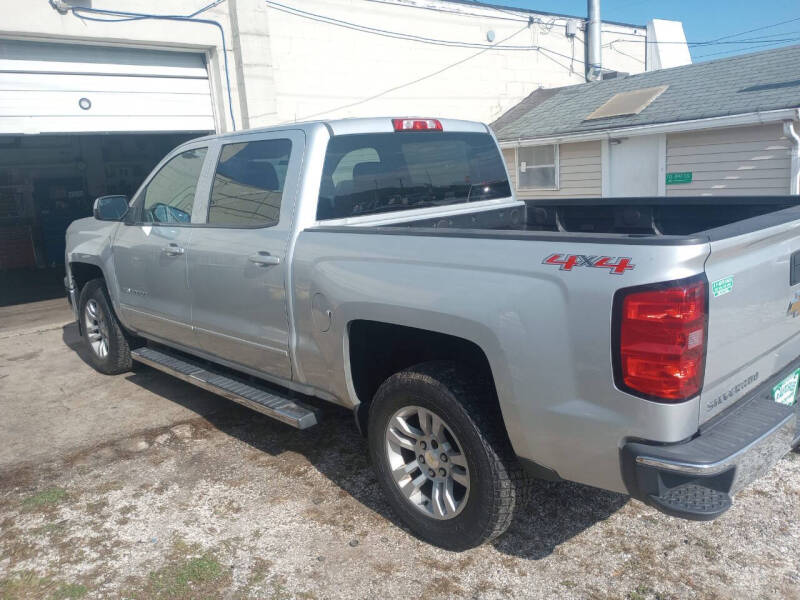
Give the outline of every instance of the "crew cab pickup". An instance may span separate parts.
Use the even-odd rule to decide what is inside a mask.
[[[300,428],[317,425],[326,401],[352,410],[390,504],[417,536],[448,549],[466,549],[502,534],[537,478],[563,479],[628,494],[670,515],[699,520],[716,518],[731,506],[733,496],[798,444],[797,395],[800,362],[800,204],[797,197],[687,198],[613,198],[519,201],[515,197],[495,139],[484,124],[446,119],[372,118],[307,123],[200,138],[181,145],[164,158],[131,199],[109,195],[96,200],[93,217],[74,221],[67,232],[67,291],[94,366],[105,374],[121,373],[137,360]]]

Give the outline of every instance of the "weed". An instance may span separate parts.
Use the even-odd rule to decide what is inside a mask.
[[[22,571],[8,578],[0,579],[0,600],[12,600],[32,598],[49,598],[53,600],[76,600],[84,597],[88,591],[86,585],[71,583],[61,583],[46,577],[41,577],[32,571]]]
[[[197,597],[197,595],[205,595],[202,591],[211,592],[215,586],[211,586],[225,575],[225,571],[221,564],[212,556],[207,554],[202,556],[192,558],[177,564],[172,564],[150,574],[149,580],[145,590],[146,597],[161,598],[174,598]]]
[[[646,600],[653,592],[652,588],[645,585],[639,584],[634,591],[629,592],[627,596],[628,600]]]
[[[84,597],[88,591],[85,585],[77,584],[61,584],[52,596],[53,600],[69,600],[78,599]]]
[[[26,498],[21,502],[24,509],[33,509],[53,505],[61,502],[67,498],[67,492],[64,488],[50,488]]]

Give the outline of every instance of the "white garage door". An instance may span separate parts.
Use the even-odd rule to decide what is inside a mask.
[[[77,132],[210,131],[215,130],[209,83],[203,55],[179,52],[141,50],[116,47],[90,46],[0,40],[0,134],[60,133]]]

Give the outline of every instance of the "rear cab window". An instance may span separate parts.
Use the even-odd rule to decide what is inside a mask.
[[[405,132],[340,135],[332,137],[328,144],[323,170],[317,214],[317,220],[336,219],[411,209],[458,204],[510,197],[511,190],[502,158],[494,140],[488,133],[409,131]]]

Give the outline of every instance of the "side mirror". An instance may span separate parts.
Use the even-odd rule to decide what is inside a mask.
[[[126,196],[120,195],[109,195],[97,198],[94,203],[93,210],[94,218],[103,221],[121,221],[124,217],[128,210],[128,200]]]

